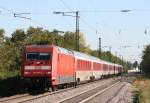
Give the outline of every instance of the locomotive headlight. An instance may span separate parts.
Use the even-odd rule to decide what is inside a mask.
[[[52,77],[52,81],[55,81],[56,79],[56,77]]]
[[[51,74],[51,72],[47,72],[47,74]]]

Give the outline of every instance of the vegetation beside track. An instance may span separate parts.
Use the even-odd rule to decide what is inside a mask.
[[[15,77],[20,75],[20,70],[15,70],[11,71],[5,70],[0,70],[0,80],[4,80],[8,78]],[[1,84],[0,83],[0,85],[1,85]]]
[[[150,75],[150,44],[148,45],[144,48],[142,56],[142,60],[140,64],[140,68],[145,75],[148,76]]]
[[[137,88],[135,95],[135,101],[140,101],[138,102],[134,102],[137,103],[150,103],[150,78],[143,77],[139,77],[134,81],[133,85]]]

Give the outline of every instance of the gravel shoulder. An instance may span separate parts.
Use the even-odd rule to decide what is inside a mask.
[[[119,85],[113,86],[113,87],[109,89],[105,92],[101,94],[96,96],[90,100],[86,102],[83,103],[133,103],[134,93],[135,90],[133,85],[131,83],[134,81],[135,77],[127,77],[125,78],[123,77]]]
[[[91,100],[87,102],[84,103],[132,103],[132,86],[131,84],[126,82],[123,82],[118,85],[108,90],[102,94],[98,96],[97,96]]]

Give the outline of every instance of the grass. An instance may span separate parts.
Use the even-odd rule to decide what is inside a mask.
[[[150,79],[148,78],[143,77],[139,77],[134,81],[133,85],[134,83],[134,85],[138,90],[138,98],[140,103],[150,103]]]

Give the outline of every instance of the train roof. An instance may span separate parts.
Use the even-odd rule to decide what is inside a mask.
[[[34,48],[38,47],[39,49],[39,47],[44,48],[48,48],[54,46],[52,45],[38,45],[34,44],[32,45],[27,45],[24,47],[29,48]]]
[[[72,53],[75,57],[86,59],[98,61],[102,61],[102,60],[90,55],[80,52],[68,49],[62,48],[63,47],[58,47],[60,52],[65,53],[63,54],[68,54]]]
[[[59,48],[59,51],[64,53],[65,54],[71,54],[71,53],[76,57],[78,58],[91,60],[97,62],[111,65],[120,66],[122,67],[122,65],[117,64],[106,61],[103,60],[93,56],[80,52],[69,49],[67,49],[60,47],[56,46]]]
[[[117,64],[106,61],[103,60],[93,56],[80,52],[69,49],[63,48],[58,46],[52,45],[27,45],[26,48],[34,48],[38,47],[39,49],[39,47],[43,48],[47,47],[45,48],[53,47],[57,47],[59,51],[60,52],[61,52],[68,55],[73,55],[78,58],[84,59],[88,59],[89,61],[93,60],[92,61],[106,64],[118,66],[122,67],[122,65]]]

